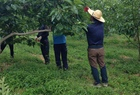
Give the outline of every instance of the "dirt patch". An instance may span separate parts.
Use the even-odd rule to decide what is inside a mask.
[[[44,59],[42,55],[38,55],[39,58],[43,61],[44,61]]]
[[[131,59],[131,57],[123,55],[122,55],[119,57],[125,60],[127,60]]]
[[[6,63],[4,63],[0,65],[0,72],[1,72],[9,68],[11,65]]]
[[[135,76],[140,77],[140,73],[138,74],[133,74],[133,76]]]
[[[118,61],[115,59],[110,60],[113,62],[111,63],[116,63]]]
[[[42,55],[38,55],[32,54],[32,56],[34,56],[42,60],[43,62],[44,60],[44,59]]]

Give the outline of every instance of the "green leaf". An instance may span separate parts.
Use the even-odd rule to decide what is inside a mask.
[[[54,14],[51,18],[52,23],[53,22],[56,16]]]
[[[85,4],[80,0],[74,0],[74,4],[77,5]]]
[[[76,6],[72,6],[72,9],[70,10],[72,10],[74,14],[78,14],[78,10],[77,10]]]
[[[71,5],[73,5],[72,0],[63,0],[66,2],[70,4]]]
[[[57,29],[61,31],[62,29],[63,31],[63,25],[60,23],[56,25]]]
[[[49,15],[50,16],[54,15],[54,14],[56,10],[54,8]]]
[[[10,7],[10,6],[7,5],[6,8],[8,10],[12,9]]]
[[[17,10],[17,6],[13,4],[11,4],[11,7],[15,10]]]

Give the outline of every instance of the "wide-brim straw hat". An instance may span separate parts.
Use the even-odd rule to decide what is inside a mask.
[[[90,9],[89,7],[88,12],[89,14],[99,21],[104,23],[105,21],[106,20],[102,17],[102,13],[101,10],[95,10],[95,11]]]

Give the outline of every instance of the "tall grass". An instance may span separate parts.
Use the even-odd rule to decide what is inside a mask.
[[[95,88],[92,86],[93,80],[87,57],[87,46],[86,37],[84,36],[81,37],[77,36],[70,37],[70,36],[67,37],[68,59],[69,69],[68,71],[58,70],[56,67],[54,56],[52,37],[51,33],[49,37],[50,43],[50,58],[51,62],[49,65],[45,65],[43,60],[42,59],[40,48],[37,44],[35,47],[30,47],[26,45],[20,44],[16,44],[15,47],[15,58],[13,59],[10,58],[9,49],[7,46],[6,48],[0,56],[0,63],[1,69],[0,76],[2,77],[6,77],[5,80],[7,84],[8,84],[14,94],[15,93],[21,95],[97,95],[138,95],[140,92],[140,72],[139,74],[140,63],[137,61],[138,53],[137,49],[130,43],[128,41],[124,36],[114,34],[105,38],[104,44],[105,50],[105,59],[108,73],[109,81],[109,87]]]

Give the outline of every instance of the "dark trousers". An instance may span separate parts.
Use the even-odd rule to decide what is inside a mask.
[[[63,67],[64,68],[68,69],[67,56],[67,50],[66,43],[62,44],[54,44],[54,48],[55,58],[56,64],[60,69],[61,67],[61,59],[62,57]]]
[[[10,55],[13,59],[14,57],[14,45],[12,44],[8,44],[10,49]],[[4,50],[7,44],[6,43],[2,43],[1,45],[1,49],[2,51],[1,52]]]
[[[99,65],[100,69],[100,71],[102,79],[102,83],[107,83],[108,81],[107,72],[104,60],[104,48],[95,49],[91,48],[89,48],[88,51],[88,57],[91,68],[92,74],[94,79],[97,84],[100,83],[100,78],[99,73],[97,68],[98,66],[96,65]]]
[[[50,62],[49,55],[49,41],[44,41],[46,42],[41,42],[41,46],[40,46],[43,57],[45,61],[45,63],[49,63]]]

